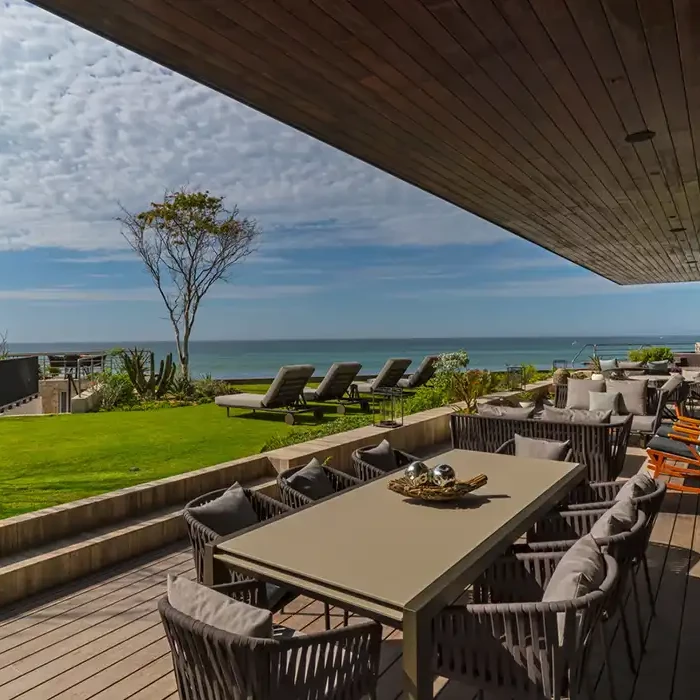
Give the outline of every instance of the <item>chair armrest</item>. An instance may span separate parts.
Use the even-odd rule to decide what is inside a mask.
[[[570,495],[566,503],[559,510],[597,510],[610,507],[614,502],[615,498],[626,481],[611,481],[609,482],[588,482],[573,490]]]
[[[514,453],[515,441],[513,437],[505,442],[496,450],[495,454],[502,454],[513,455]]]
[[[581,509],[557,511],[549,514],[532,526],[526,535],[528,543],[533,542],[546,542],[577,539],[589,533],[596,521],[605,513],[605,509]]]
[[[324,466],[323,468],[335,490],[338,491],[355,486],[363,483],[360,479],[356,477],[328,466]]]

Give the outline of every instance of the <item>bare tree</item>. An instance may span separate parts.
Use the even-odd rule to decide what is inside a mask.
[[[3,331],[5,332],[0,332],[0,359],[6,359],[9,354],[9,350],[8,335],[7,331]]]
[[[189,377],[189,341],[201,301],[213,284],[220,280],[228,280],[231,268],[254,251],[254,244],[261,232],[256,220],[240,217],[238,207],[227,211],[221,197],[214,197],[207,191],[195,193],[184,188],[166,193],[162,202],[152,202],[149,210],[134,215],[123,208],[123,215],[118,219],[122,225],[122,234],[132,249],[138,254],[152,278],[164,302],[174,329],[178,354],[182,372]]]

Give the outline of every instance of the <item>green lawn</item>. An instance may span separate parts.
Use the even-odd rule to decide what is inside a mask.
[[[169,476],[258,453],[268,438],[290,430],[281,415],[231,411],[231,418],[227,419],[225,410],[213,404],[152,410],[0,419],[0,518],[6,517]],[[314,425],[312,414],[303,414],[297,418],[300,425]],[[336,417],[331,411],[324,420],[332,420]]]

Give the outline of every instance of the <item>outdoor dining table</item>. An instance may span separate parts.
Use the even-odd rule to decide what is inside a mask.
[[[205,583],[210,585],[230,579],[230,570],[289,587],[321,600],[403,630],[403,667],[405,696],[417,700],[433,697],[433,675],[431,671],[431,621],[437,612],[463,595],[465,588],[546,512],[584,479],[585,465],[452,449],[426,462],[431,466],[448,462],[461,480],[483,473],[488,477],[488,484],[458,503],[423,504],[414,502],[386,488],[395,473],[364,484],[209,545],[205,565]]]

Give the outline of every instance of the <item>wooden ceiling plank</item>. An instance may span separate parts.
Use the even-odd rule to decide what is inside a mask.
[[[625,142],[626,130],[611,98],[566,3],[547,0],[530,0],[533,8],[548,35],[555,46],[582,95],[595,114],[598,123],[603,130],[609,145],[629,175],[630,188],[635,188],[643,194],[655,213],[655,218],[662,229],[667,220],[662,208],[658,206],[659,192],[649,186],[646,171],[635,154],[634,146]],[[661,194],[669,201],[668,192],[664,189]],[[588,3],[588,11],[595,5],[595,0]],[[664,256],[664,248],[659,245],[659,255]],[[651,243],[659,243],[652,239]]]

